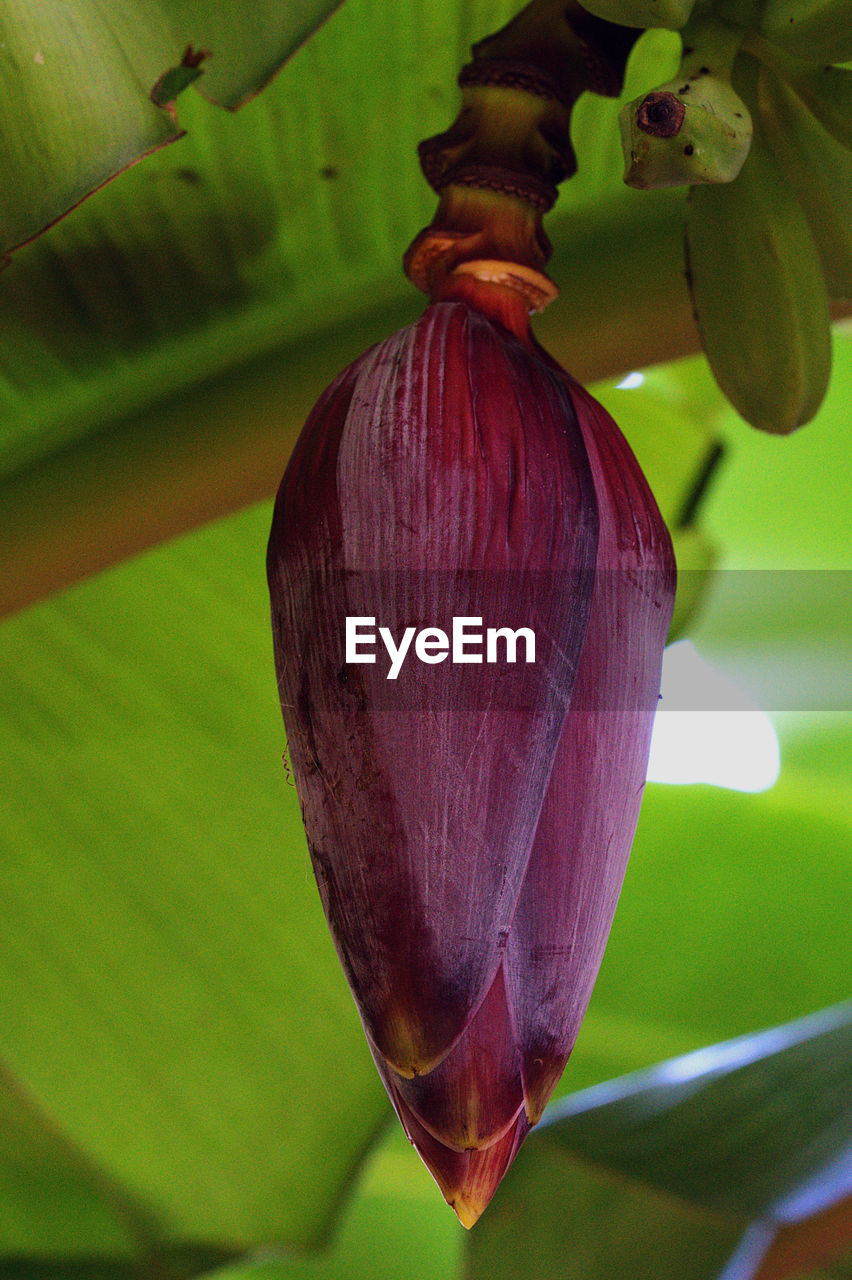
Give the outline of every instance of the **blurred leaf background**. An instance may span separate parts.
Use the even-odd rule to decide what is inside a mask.
[[[228,76],[215,48],[197,86],[233,107],[300,45],[276,79],[234,115],[186,90],[174,104],[183,136],[136,164],[14,255],[0,278],[0,597],[9,615],[0,626],[0,825],[3,925],[0,935],[0,1277],[168,1277],[210,1273],[292,1280],[479,1277],[488,1238],[467,1253],[462,1231],[394,1125],[321,915],[293,790],[281,761],[284,743],[271,654],[263,561],[272,492],[306,413],[326,381],[365,346],[416,315],[421,303],[400,273],[400,255],[435,203],[416,167],[416,141],[447,126],[456,109],[455,77],[471,43],[512,16],[514,3],[348,0],[303,44],[304,35],[335,6],[292,5],[297,23],[270,36],[270,16],[288,8],[232,6],[230,33],[200,22],[206,5],[138,5],[140,64],[132,112],[72,38],[60,6],[12,4],[3,19],[0,82],[6,138],[29,108],[8,93],[17,69],[57,75],[52,121],[62,119],[63,50],[78,49],[72,72],[101,86],[93,119],[134,120],[135,142],[114,170],[175,128],[146,94],[185,52],[239,37],[254,55]],[[539,336],[575,374],[590,380],[630,436],[676,534],[683,577],[682,634],[772,712],[781,741],[781,778],[764,794],[649,784],[630,870],[592,1006],[560,1091],[573,1092],[693,1049],[807,1015],[849,996],[852,726],[847,576],[852,566],[852,335],[837,329],[832,389],[816,420],[789,440],[755,434],[722,402],[697,348],[682,272],[683,193],[635,193],[622,186],[616,103],[584,99],[574,117],[580,168],[548,221],[561,297],[541,320]],[[677,38],[654,31],[635,48],[624,97],[662,80],[677,63]],[[512,1187],[540,1177],[533,1139],[489,1212],[518,1250],[530,1221],[547,1234],[546,1212],[511,1226]],[[660,1207],[653,1197],[629,1219],[653,1278],[688,1273],[653,1269]],[[691,1234],[690,1254],[709,1267],[737,1245],[738,1229]],[[36,194],[4,183],[0,212],[9,247]],[[683,518],[698,475],[721,441],[725,450],[696,511]],[[622,374],[663,360],[637,389],[618,389]],[[31,161],[25,128],[22,152],[0,151],[3,166]],[[108,21],[94,2],[78,33]],[[563,1275],[534,1260],[516,1275]],[[586,1203],[572,1173],[564,1204]],[[54,168],[68,172],[69,128]],[[62,202],[45,175],[40,196]],[[588,1204],[605,1221],[607,1198]]]

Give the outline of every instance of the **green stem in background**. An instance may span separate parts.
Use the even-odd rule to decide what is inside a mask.
[[[311,406],[346,361],[355,359],[364,347],[418,318],[418,297],[400,280],[399,298],[350,322],[264,352],[236,367],[196,382],[190,395],[180,388],[150,405],[105,422],[102,431],[44,459],[0,484],[0,505],[5,515],[0,530],[0,615],[18,610],[151,546],[274,495],[291,450]],[[555,358],[586,383],[698,351],[699,341],[682,272],[682,202],[660,195],[663,202],[640,219],[632,209],[603,220],[594,210],[572,219],[571,253],[557,252],[558,272],[573,305],[548,310],[536,330]],[[216,338],[223,348],[239,340],[239,332],[223,324]]]
[[[413,283],[433,297],[445,295],[448,277],[460,271],[494,287],[515,291],[529,310],[541,310],[557,292],[543,271],[551,250],[540,219],[556,200],[556,185],[577,170],[570,134],[571,111],[580,94],[587,90],[614,97],[621,91],[627,57],[640,32],[596,18],[578,4],[559,0],[534,0],[509,25],[474,46],[473,59],[459,74],[463,105],[451,129],[420,144],[419,153],[424,175],[441,198],[433,223],[416,238],[405,257],[405,269]]]

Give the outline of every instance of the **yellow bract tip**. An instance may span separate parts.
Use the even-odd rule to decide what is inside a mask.
[[[477,1221],[487,1206],[488,1201],[482,1200],[457,1198],[448,1202],[461,1223],[466,1229],[470,1229]]]

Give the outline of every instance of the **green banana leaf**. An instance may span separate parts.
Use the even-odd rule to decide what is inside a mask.
[[[848,1003],[795,1023],[697,1051],[639,1074],[575,1095],[552,1108],[510,1171],[479,1231],[471,1232],[468,1276],[473,1280],[500,1275],[508,1280],[535,1275],[554,1280],[641,1274],[651,1280],[730,1280],[782,1275],[782,1261],[795,1256],[818,1264],[852,1234],[852,1006]],[[826,1220],[840,1206],[844,1233],[802,1243],[815,1219]]]
[[[418,1279],[504,1277],[508,1280],[582,1280],[585,1276],[697,1277],[754,1280],[784,1274],[839,1279],[848,1275],[852,1252],[841,1243],[852,1229],[849,1090],[852,1067],[852,1007],[847,1003],[783,1026],[711,1046],[569,1096],[550,1107],[485,1216],[470,1233],[436,1216],[398,1138],[390,1137],[372,1159],[330,1249],[311,1260],[269,1259],[216,1271],[217,1280],[328,1280],[361,1275],[383,1280],[414,1273]]]
[[[95,190],[132,164],[182,135],[174,105],[179,92],[203,76],[201,90],[213,101],[234,110],[258,91],[341,0],[291,0],[283,5],[264,0],[212,4],[197,0],[144,0],[112,11],[95,0],[84,0],[71,9],[57,0],[7,0],[0,23],[0,170],[4,178],[0,230],[0,257],[36,236]]]
[[[413,155],[417,139],[446,127],[456,108],[455,74],[471,42],[509,18],[516,4],[349,0],[237,116],[183,92],[176,105],[184,136],[112,182],[12,258],[0,279],[0,594],[6,610],[40,602],[0,625],[0,785],[3,927],[0,931],[0,1277],[194,1275],[258,1249],[294,1251],[324,1242],[388,1111],[318,907],[295,797],[285,772],[262,568],[270,495],[304,416],[325,382],[366,345],[415,315],[422,302],[400,276],[399,257],[434,207]],[[636,851],[599,988],[563,1087],[569,1090],[842,998],[848,912],[849,787],[852,732],[814,717],[789,732],[791,766],[766,797],[650,787]],[[690,365],[636,390],[601,392],[625,424],[673,524],[683,517],[718,436],[728,450],[697,510],[679,532],[700,578],[707,565],[850,568],[852,344],[838,338],[836,380],[821,416],[793,441],[752,440]],[[682,194],[641,195],[621,187],[615,103],[585,100],[575,116],[580,168],[548,222],[562,296],[541,319],[539,336],[579,376],[610,376],[697,348],[681,267]],[[397,1134],[370,1161],[347,1216],[378,1223],[396,1263],[425,1280],[458,1274],[462,1238],[428,1178]],[[178,39],[131,85],[117,51],[98,81],[124,105],[98,113],[80,168],[110,151],[117,118],[144,140],[147,122],[172,119],[147,97],[157,78],[180,64],[186,44],[212,48],[230,32],[193,24],[197,6],[158,5]],[[716,576],[701,616],[699,590],[681,619],[687,634],[772,681],[786,661],[765,646],[790,593],[744,613],[742,592],[720,597]],[[624,93],[634,96],[669,73],[675,43],[656,32],[638,44]],[[226,65],[211,55],[196,86],[225,102],[263,82],[270,64],[228,62],[239,85],[213,79]],[[374,1256],[349,1233],[333,1274],[380,1279]],[[813,650],[838,627],[818,592],[805,628]],[[308,28],[292,28],[258,50],[279,60]],[[25,25],[62,9],[42,4],[6,10]],[[30,192],[4,184],[3,209],[34,208]],[[46,41],[25,73],[53,72]],[[3,123],[12,126],[23,108],[4,99]],[[255,28],[228,6],[241,37]],[[58,197],[45,172],[37,196]],[[274,6],[282,21],[306,8]]]
[[[0,1255],[87,1256],[129,1256],[180,1246],[238,1253],[261,1241],[308,1244],[320,1238],[352,1171],[387,1109],[325,926],[310,872],[294,789],[287,784],[267,621],[261,549],[268,515],[264,509],[157,552],[5,624],[0,689],[4,768],[0,1019],[10,1086],[7,1101],[33,1150],[28,1177],[15,1173],[17,1142],[7,1147],[9,1199],[15,1213],[0,1213]],[[86,1219],[73,1206],[86,1197],[94,1202]]]
[[[258,1246],[306,1245],[326,1236],[343,1187],[388,1111],[322,920],[292,789],[281,761],[283,740],[268,638],[262,551],[270,509],[266,504],[142,556],[10,620],[0,630],[5,922],[0,938],[0,993],[10,1108],[30,1154],[23,1179],[17,1137],[5,1148],[6,1211],[0,1220],[0,1247],[7,1258],[50,1261],[83,1255],[113,1261],[161,1256],[238,1255]],[[699,788],[649,787],[621,906],[590,1011],[563,1086],[572,1090],[770,1020],[794,1016],[847,994],[851,733],[825,741],[836,779],[813,787],[825,763],[819,755],[785,771],[777,788],[757,797]],[[382,1212],[403,1215],[409,1202],[451,1215],[414,1161],[422,1190],[412,1196],[406,1174]]]

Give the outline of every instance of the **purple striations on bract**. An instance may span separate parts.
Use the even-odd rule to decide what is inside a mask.
[[[531,339],[525,314],[467,280],[446,300],[432,303],[419,321],[363,354],[324,393],[302,432],[278,494],[268,556],[276,661],[285,725],[313,866],[332,933],[382,1078],[406,1132],[465,1226],[478,1218],[560,1078],[590,997],[610,928],[638,816],[676,578],[670,538],[638,465],[614,421]],[[467,636],[508,628],[519,633],[512,663],[507,635],[451,652],[454,619],[467,619]],[[409,648],[392,678],[381,627],[398,648],[410,628]],[[361,649],[347,655],[345,619],[360,619]],[[534,635],[534,662],[522,628]]]

